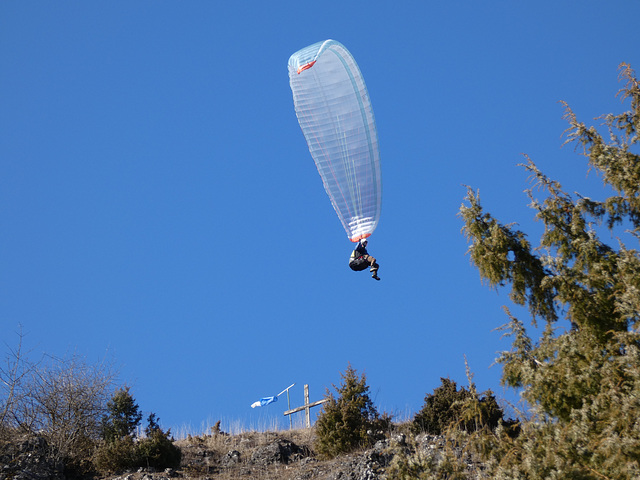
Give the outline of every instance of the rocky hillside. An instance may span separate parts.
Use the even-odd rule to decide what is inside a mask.
[[[313,429],[282,432],[252,432],[235,435],[220,434],[192,437],[176,442],[182,452],[182,462],[179,469],[160,471],[145,469],[108,476],[96,477],[92,480],[136,480],[195,479],[228,480],[235,479],[274,480],[369,480],[399,478],[400,472],[407,473],[412,465],[432,465],[437,471],[438,465],[455,457],[466,471],[465,476],[470,479],[478,478],[479,467],[465,457],[460,449],[446,447],[443,437],[421,435],[416,437],[397,432],[389,435],[375,444],[373,448],[328,460],[318,458],[313,452]],[[32,480],[41,479],[64,480],[63,466],[47,460],[45,444],[40,439],[24,438],[18,442],[4,448],[0,456],[0,480]]]

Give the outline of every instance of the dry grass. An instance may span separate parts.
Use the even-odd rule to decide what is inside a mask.
[[[171,432],[173,437],[179,440],[186,439],[190,437],[210,435],[219,430],[231,435],[240,435],[251,432],[278,432],[283,433],[292,430],[305,429],[304,415],[294,415],[290,426],[289,421],[283,422],[282,419],[273,418],[263,419],[248,425],[241,420],[222,418],[214,420],[210,418],[203,422],[198,426],[186,424],[171,428]]]
[[[314,428],[308,429],[304,428],[284,431],[265,431],[261,432],[253,431],[232,435],[224,433],[214,433],[205,435],[189,436],[176,442],[183,452],[182,470],[191,478],[202,478],[214,475],[216,479],[224,480],[250,478],[260,480],[283,479],[290,478],[301,466],[297,464],[257,464],[250,461],[254,452],[261,447],[271,444],[278,440],[287,440],[311,452],[314,439]],[[228,460],[231,455],[237,455],[238,462]]]

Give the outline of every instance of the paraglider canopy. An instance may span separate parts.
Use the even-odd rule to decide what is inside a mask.
[[[353,242],[369,237],[376,228],[380,218],[382,191],[378,138],[372,107],[364,81],[354,58],[342,44],[333,40],[327,40],[308,46],[293,54],[289,60],[289,75],[296,114],[310,151],[332,204],[349,238]]]

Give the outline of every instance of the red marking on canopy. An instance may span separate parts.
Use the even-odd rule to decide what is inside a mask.
[[[371,233],[365,233],[367,234],[362,234],[358,236],[349,239],[353,242],[354,243],[355,243],[362,239],[363,239],[367,238],[371,236]]]
[[[312,61],[308,63],[299,67],[297,71],[298,74],[302,73],[301,72],[310,68],[316,63],[316,61]]]

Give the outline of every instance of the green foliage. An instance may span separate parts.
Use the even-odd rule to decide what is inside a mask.
[[[115,472],[119,472],[135,468],[139,462],[136,450],[136,445],[132,436],[125,436],[121,438],[114,438],[101,444],[95,452],[93,462],[96,469],[100,472],[106,473]]]
[[[425,432],[435,435],[439,435],[448,428],[450,424],[457,423],[461,417],[462,402],[471,395],[463,386],[459,391],[456,384],[457,383],[447,378],[441,378],[442,385],[433,390],[433,394],[429,394],[425,396],[425,402],[421,410],[414,416],[413,423],[413,429],[416,433]]]
[[[159,425],[159,420],[155,414],[151,413],[148,419],[148,427],[144,430],[147,436],[139,442],[137,449],[138,455],[144,466],[153,467],[157,469],[172,468],[176,468],[180,465],[181,457],[181,452],[179,448],[175,446],[173,442],[170,438],[170,430],[164,432]]]
[[[138,406],[129,391],[129,387],[118,389],[107,404],[107,414],[103,419],[102,423],[103,431],[103,438],[109,442],[129,436],[135,437],[135,433],[136,429],[140,424],[142,416]]]
[[[531,338],[524,323],[507,311],[510,321],[502,329],[512,340],[512,349],[500,354],[498,361],[503,367],[502,383],[507,386],[520,389],[531,410],[519,436],[513,439],[502,431],[478,436],[477,448],[486,456],[492,478],[515,478],[628,479],[640,477],[640,338],[640,253],[627,244],[640,240],[640,156],[638,152],[640,117],[640,86],[633,70],[627,64],[621,64],[620,77],[625,83],[619,94],[622,99],[630,101],[631,109],[621,114],[601,116],[608,131],[607,137],[580,122],[566,104],[567,142],[573,142],[587,159],[590,167],[598,172],[611,193],[608,198],[598,200],[565,192],[560,183],[545,176],[529,158],[523,166],[530,174],[536,186],[548,195],[542,202],[534,197],[531,189],[527,193],[536,217],[545,227],[538,247],[532,247],[525,234],[510,224],[502,224],[481,208],[479,194],[470,190],[461,211],[471,259],[492,289],[511,285],[510,298],[515,304],[527,306],[534,326],[541,320],[545,323],[538,341]],[[605,244],[600,235],[603,230],[616,239],[615,245]],[[571,327],[565,330],[558,325],[564,319]]]
[[[159,419],[156,415],[155,413],[150,413],[149,417],[147,419],[147,427],[145,427],[145,435],[148,437],[155,433],[162,430],[159,424]]]
[[[346,453],[370,445],[377,433],[387,431],[392,419],[387,415],[379,415],[370,397],[365,374],[358,376],[356,370],[349,365],[345,373],[341,373],[342,381],[339,387],[333,386],[338,396],[337,399],[327,390],[322,411],[315,425],[317,438],[315,446],[319,453],[327,457],[334,457],[342,453]]]
[[[93,462],[97,470],[101,472],[119,472],[139,467],[153,467],[158,469],[179,467],[181,459],[181,452],[170,437],[170,431],[164,432],[159,425],[159,420],[153,412],[148,416],[145,437],[135,442],[135,430],[139,426],[142,415],[128,388],[124,388],[117,391],[108,403],[108,414],[103,420],[104,441],[95,452]]]
[[[439,458],[423,449],[418,448],[415,452],[398,450],[394,452],[393,458],[385,473],[388,480],[466,480],[470,478],[468,468],[465,462],[460,461],[449,446],[442,451],[437,453]]]
[[[425,402],[421,410],[414,416],[412,428],[415,433],[426,432],[433,435],[441,435],[452,427],[459,428],[465,431],[474,431],[484,428],[495,429],[503,418],[503,410],[498,404],[493,394],[490,390],[479,396],[475,393],[474,386],[469,390],[462,386],[458,391],[456,382],[446,378],[441,378],[442,385],[436,388],[433,393],[425,396]]]

